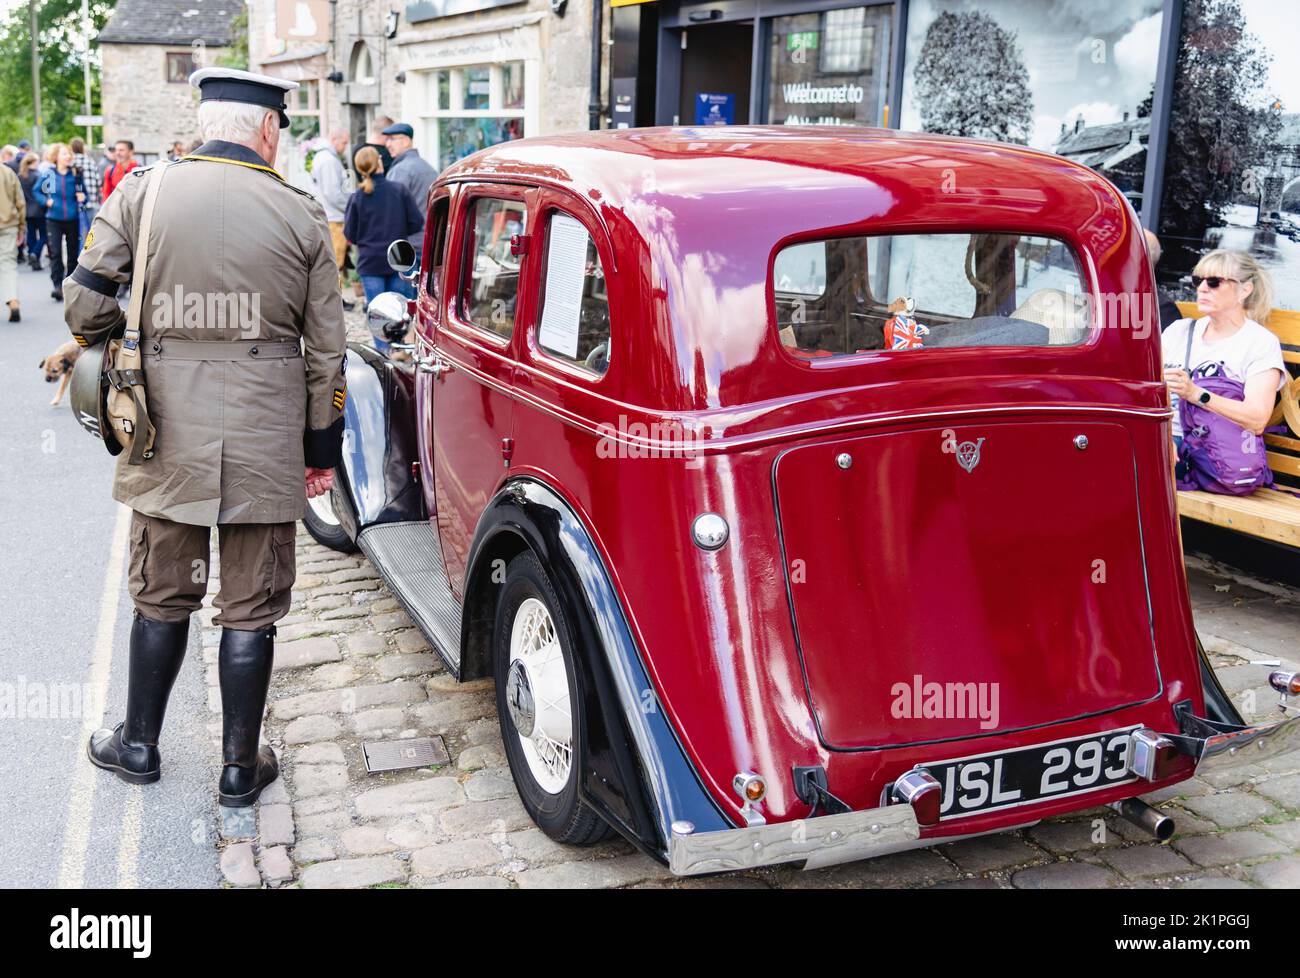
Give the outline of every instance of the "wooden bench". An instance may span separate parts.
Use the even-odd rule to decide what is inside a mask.
[[[1264,489],[1238,497],[1195,491],[1178,491],[1179,515],[1300,549],[1300,498],[1271,489]],[[1287,375],[1287,384],[1269,422],[1269,427],[1286,424],[1287,434],[1269,434],[1265,436],[1268,462],[1275,475],[1288,478],[1293,486],[1300,482],[1300,378]],[[1278,336],[1283,346],[1283,359],[1289,365],[1300,365],[1300,311],[1275,310],[1265,325]],[[1196,318],[1198,313],[1195,302],[1178,302],[1178,307],[1184,316]]]

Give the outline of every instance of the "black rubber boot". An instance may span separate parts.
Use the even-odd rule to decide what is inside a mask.
[[[219,678],[223,711],[223,768],[219,785],[219,804],[226,807],[244,807],[254,804],[263,789],[278,777],[278,762],[270,746],[259,748],[259,736],[273,663],[275,626],[256,631],[245,631],[223,628],[219,652]]]
[[[100,729],[91,735],[87,748],[89,758],[96,766],[115,772],[122,780],[135,784],[152,783],[160,778],[160,761],[158,743],[169,695],[184,658],[187,646],[189,621],[174,623],[154,621],[137,614],[134,618],[130,638],[128,691],[125,720],[112,729]]]

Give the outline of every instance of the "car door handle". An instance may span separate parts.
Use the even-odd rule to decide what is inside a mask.
[[[452,366],[435,353],[429,357],[417,356],[417,369],[422,372],[429,373],[436,379],[453,370]]]

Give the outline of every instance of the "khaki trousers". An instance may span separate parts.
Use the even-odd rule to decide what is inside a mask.
[[[328,222],[336,263],[340,276],[340,286],[344,285],[344,269],[348,253],[349,246],[344,233],[344,222]]]
[[[0,302],[5,304],[18,300],[17,245],[17,236],[18,228],[14,227],[0,228]]]
[[[222,524],[217,527],[220,551],[220,587],[214,603],[219,612],[213,620],[214,624],[239,630],[259,630],[279,620],[288,612],[295,576],[295,522],[265,524]],[[190,525],[132,512],[129,590],[138,613],[154,621],[181,622],[199,608],[208,587],[211,527]]]

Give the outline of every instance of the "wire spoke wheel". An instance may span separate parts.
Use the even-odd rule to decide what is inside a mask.
[[[582,659],[577,655],[570,607],[561,600],[550,574],[534,552],[527,549],[510,559],[493,620],[493,671],[499,726],[511,775],[528,815],[551,839],[565,844],[589,845],[608,837],[613,830],[583,797],[583,782],[591,775],[586,771],[589,715],[584,692]]]
[[[573,721],[569,693],[569,680],[554,623],[545,605],[535,598],[528,598],[518,608],[511,631],[510,663],[521,662],[532,694],[534,715],[531,736],[517,733],[531,773],[544,790],[552,794],[559,793],[568,781],[572,766]]]

